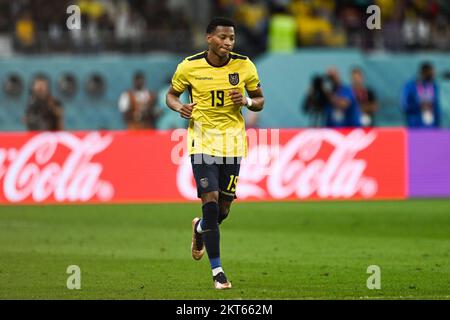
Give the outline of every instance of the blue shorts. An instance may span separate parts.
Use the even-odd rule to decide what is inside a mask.
[[[215,191],[218,191],[221,198],[230,201],[236,199],[236,190],[240,167],[241,157],[217,157],[204,154],[193,154],[191,157],[191,161],[193,172],[197,187],[197,194],[200,199],[202,194]]]

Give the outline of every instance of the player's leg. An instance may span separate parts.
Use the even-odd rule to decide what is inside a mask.
[[[218,202],[219,194],[218,190],[219,168],[217,164],[209,161],[196,161],[193,156],[191,159],[194,171],[194,176],[197,184],[198,194],[202,201],[202,219],[195,222],[194,227],[195,238],[201,235],[203,244],[206,248],[213,275],[214,284],[217,289],[226,289],[231,288],[231,284],[227,280],[223,271],[220,256],[220,233],[218,225],[219,213],[219,209]],[[197,245],[200,242],[196,241]]]
[[[221,267],[220,254],[220,232],[219,225],[229,214],[231,204],[235,197],[235,192],[240,163],[236,158],[234,162],[230,163],[221,161],[223,162],[218,166],[219,171],[218,182],[220,193],[216,192],[204,193],[201,195],[203,206],[204,217],[199,224],[198,231],[202,232],[206,248],[213,272],[213,276],[214,284],[216,289],[226,289],[231,288],[231,284],[227,279]],[[217,220],[206,221],[206,217],[217,217]],[[211,250],[208,248],[211,244]],[[213,216],[212,212],[216,212]]]
[[[214,198],[208,199],[212,194],[218,190],[218,167],[211,162],[212,158],[210,156],[205,162],[205,155],[199,154],[191,155],[191,161],[193,172],[197,187],[197,194],[199,198],[203,198],[210,201],[214,201]],[[200,260],[203,256],[205,251],[205,247],[202,235],[201,226],[202,218],[194,218],[192,222],[192,240],[191,249],[192,257],[196,260]],[[203,199],[201,204],[204,204]]]
[[[227,279],[223,270],[220,255],[220,233],[218,221],[219,217],[219,210],[218,201],[219,193],[215,191],[213,192],[205,193],[201,194],[203,217],[199,223],[197,231],[201,233],[205,245],[212,271],[214,285],[216,289],[227,289],[231,288],[231,284]]]
[[[212,271],[214,277],[218,272],[223,272],[220,257],[220,231],[218,225],[219,210],[218,203],[218,191],[214,191],[201,194],[202,204],[202,211],[203,215],[201,221],[200,221],[196,231],[201,233],[205,245]]]

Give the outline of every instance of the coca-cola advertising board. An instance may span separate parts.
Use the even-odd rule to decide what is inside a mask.
[[[178,202],[196,200],[197,195],[189,158],[185,152],[186,130],[170,131],[135,131],[7,133],[0,134],[0,204],[45,203],[101,203]],[[261,130],[250,133],[248,155],[242,162],[237,191],[238,199],[245,201],[268,201],[330,199],[401,199],[406,197],[406,131],[402,129],[346,130],[317,129],[283,130]]]

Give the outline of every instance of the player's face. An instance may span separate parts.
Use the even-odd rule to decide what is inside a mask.
[[[207,41],[210,49],[217,55],[221,57],[226,57],[233,49],[235,42],[235,37],[234,28],[232,27],[218,26],[213,33],[207,35]]]

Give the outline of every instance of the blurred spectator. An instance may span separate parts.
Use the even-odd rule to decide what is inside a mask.
[[[299,39],[301,44],[305,46],[323,46],[327,45],[328,39],[331,38],[332,32],[333,27],[329,21],[321,17],[316,9],[312,8],[308,14],[304,16],[300,16],[297,20],[298,27],[299,33]]]
[[[80,0],[76,3],[80,8],[81,14],[84,21],[82,22],[85,26],[85,31],[79,30],[81,31],[74,33],[79,37],[77,43],[78,45],[83,47],[85,51],[93,49],[96,50],[101,48],[103,38],[102,35],[102,30],[108,28],[108,20],[106,8],[104,4],[100,1],[96,0]]]
[[[106,10],[104,5],[101,1],[95,0],[80,0],[76,3],[80,8],[81,13],[85,15],[92,21],[98,21],[105,14],[105,10]]]
[[[36,27],[30,11],[26,9],[16,22],[15,29],[15,36],[18,43],[19,47],[26,51],[30,50],[35,44],[36,38],[35,40],[36,34]]]
[[[427,48],[431,45],[430,41],[431,35],[431,27],[429,22],[427,21],[422,13],[417,13],[412,10],[407,12],[407,15],[402,28],[402,34],[403,40],[405,44],[408,49],[414,49]]]
[[[366,86],[364,76],[362,70],[359,68],[354,68],[351,73],[352,85],[352,90],[357,102],[361,109],[361,123],[363,127],[371,127],[375,126],[375,114],[378,110],[378,102],[375,94],[373,90]]]
[[[450,50],[450,23],[449,25],[450,13],[447,17],[444,12],[439,12],[432,26],[432,33],[433,39],[432,41],[435,45],[437,50]],[[450,12],[450,1],[448,7]]]
[[[119,99],[118,106],[123,115],[123,117],[128,129],[152,129],[156,127],[156,122],[160,114],[161,110],[156,108],[157,95],[146,88],[145,76],[142,72],[138,72],[134,75],[133,82],[133,88],[127,91],[122,93]]]
[[[39,131],[46,130],[50,131],[63,130],[63,111],[61,103],[50,94],[49,83],[46,77],[42,75],[38,75],[34,80],[32,84],[30,102],[26,108],[24,121],[28,130]]]
[[[360,108],[354,96],[351,88],[343,84],[337,69],[331,68],[327,71],[328,80],[330,83],[331,91],[328,95],[329,97],[329,103],[325,110],[325,123],[327,127],[361,127],[361,115]]]
[[[8,31],[10,31],[10,26],[12,25],[11,16],[7,13],[11,12],[11,4],[7,1],[0,1],[0,33],[4,33]]]
[[[146,23],[144,19],[134,9],[130,9],[126,2],[122,2],[122,4],[119,8],[119,12],[116,18],[115,25],[115,34],[117,41],[124,42],[129,40],[133,40],[141,38],[144,34],[146,27]]]
[[[364,47],[364,40],[366,33],[366,8],[370,5],[367,1],[363,0],[355,1],[347,1],[336,1],[336,15],[339,20],[342,24],[347,36],[347,46],[354,47]]]
[[[268,9],[264,1],[265,0],[249,0],[238,6],[235,16],[235,21],[240,27],[238,33],[246,38],[246,44],[250,44],[251,47],[255,49],[255,53],[263,52],[266,48],[268,21]]]
[[[296,29],[295,20],[292,15],[289,14],[285,8],[281,7],[276,7],[272,10],[274,12],[269,21],[268,48],[270,52],[276,52],[289,53],[295,51],[296,45]]]
[[[405,114],[408,127],[413,128],[437,128],[440,126],[441,116],[441,111],[439,101],[439,93],[437,84],[434,78],[434,68],[431,63],[426,62],[421,65],[418,78],[407,82],[403,90],[401,102],[402,108]]]
[[[320,1],[304,1],[298,0],[292,1],[291,10],[296,18],[296,22],[298,33],[298,39],[301,46],[343,46],[345,43],[345,37],[339,27],[334,18],[333,13],[335,4],[331,1],[322,0]]]

